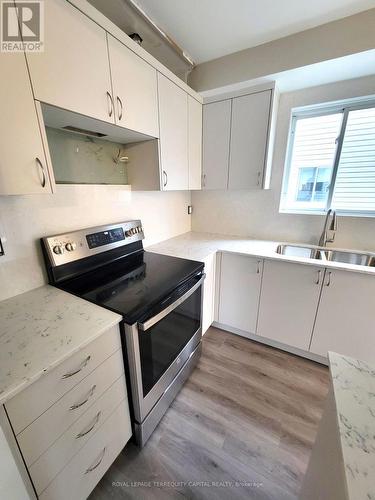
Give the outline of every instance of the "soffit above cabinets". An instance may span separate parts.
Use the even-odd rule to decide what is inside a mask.
[[[57,107],[42,103],[41,106],[44,119],[44,124],[49,127],[84,134],[82,135],[92,136],[113,142],[124,144],[139,142],[154,139],[153,137],[105,122],[76,113],[62,109]]]

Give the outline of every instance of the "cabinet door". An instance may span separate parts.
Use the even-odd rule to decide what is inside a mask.
[[[157,74],[155,69],[112,36],[108,34],[108,43],[111,71],[116,112],[116,121],[118,125],[155,137],[159,137],[157,91]]]
[[[258,334],[281,343],[308,351],[319,298],[324,270],[314,266],[266,260],[264,266],[258,324]]]
[[[203,157],[202,168],[203,172],[202,187],[208,190],[212,189],[221,190],[227,189],[228,182],[229,149],[230,133],[231,111],[231,100],[227,100],[203,105]]]
[[[0,143],[1,147],[0,164],[0,194],[27,194],[51,192],[51,186],[36,109],[26,65],[24,53],[8,53],[0,52],[0,65],[3,76],[0,80],[0,107],[1,111],[0,130]]]
[[[256,333],[256,329],[263,262],[261,259],[233,254],[223,253],[221,258],[219,312],[218,319],[220,323],[251,333]]]
[[[375,346],[374,335],[375,313],[375,276],[339,270],[327,269],[310,349],[314,353],[327,357],[327,351],[335,351],[341,354],[371,362],[375,362]]]
[[[192,97],[188,95],[188,154],[189,176],[189,190],[197,190],[201,189],[202,167],[202,105]]]
[[[214,307],[215,289],[216,257],[216,253],[208,257],[205,261],[205,266],[204,271],[206,275],[203,288],[203,302],[202,325],[202,333],[205,333],[211,325],[214,320]]]
[[[114,123],[114,111],[106,92],[112,93],[107,49],[106,34],[104,30],[65,0],[48,0],[45,4],[45,41],[43,53],[28,53],[27,57],[35,96],[38,100],[89,116]]]
[[[160,138],[162,181],[163,190],[188,190],[189,186],[188,177],[188,112],[187,95],[185,91],[180,88],[162,74],[158,73],[159,112],[160,124]]]
[[[233,99],[229,169],[229,178],[228,189],[249,189],[262,187],[266,156],[271,99],[272,92],[270,90],[239,97]]]

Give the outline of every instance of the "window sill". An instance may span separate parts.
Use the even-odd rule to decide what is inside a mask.
[[[325,216],[327,212],[325,211],[319,210],[287,209],[279,209],[279,214],[287,214],[302,215]],[[354,212],[348,211],[336,210],[337,216],[344,217],[368,218],[375,218],[375,211],[367,212]]]

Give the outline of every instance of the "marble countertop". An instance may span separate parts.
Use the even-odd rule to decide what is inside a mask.
[[[0,302],[0,404],[4,404],[9,399],[70,356],[82,348],[108,329],[121,321],[121,316],[51,286],[47,285]]]
[[[333,268],[369,274],[375,274],[375,267],[362,266],[307,258],[281,255],[276,253],[277,246],[286,242],[259,240],[219,234],[192,232],[188,232],[178,236],[150,246],[146,248],[146,250],[173,256],[195,260],[203,261],[208,257],[218,251],[227,252],[285,261],[330,268]]]
[[[339,430],[349,498],[354,500],[375,500],[375,367],[364,362],[334,353],[329,353],[330,368]]]

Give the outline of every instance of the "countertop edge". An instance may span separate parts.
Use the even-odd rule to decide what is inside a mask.
[[[116,313],[112,314],[118,317],[110,321],[98,331],[73,349],[57,359],[56,361],[50,364],[42,370],[35,373],[32,377],[25,379],[14,387],[5,392],[0,395],[0,405],[5,405],[7,401],[8,401],[41,378],[44,375],[48,373],[80,350],[88,345],[102,335],[106,331],[121,322],[122,317]]]
[[[247,251],[225,248],[220,242],[225,241],[225,244],[232,244],[248,242],[250,244],[259,244],[263,242],[268,245],[276,245],[283,244],[300,245],[308,247],[313,247],[309,244],[293,243],[283,241],[265,240],[214,233],[202,233],[194,231],[188,231],[174,237],[146,247],[145,250],[155,253],[162,253],[166,252],[167,255],[172,255],[183,258],[190,259],[183,251],[176,254],[168,248],[162,248],[169,244],[189,244],[203,247],[201,258],[191,256],[190,260],[203,260],[218,252],[225,253],[233,253],[238,255],[251,256],[257,258],[263,258],[277,261],[308,265],[323,268],[327,268],[370,275],[375,275],[375,267],[355,265],[351,264],[300,257],[294,257],[277,254],[276,251],[269,252],[251,251]],[[218,241],[217,247],[204,250],[205,244],[215,245],[215,241]],[[338,248],[336,250],[349,250],[361,252],[361,250],[344,249]],[[189,238],[194,235],[196,239]],[[201,234],[201,240],[198,238]]]

